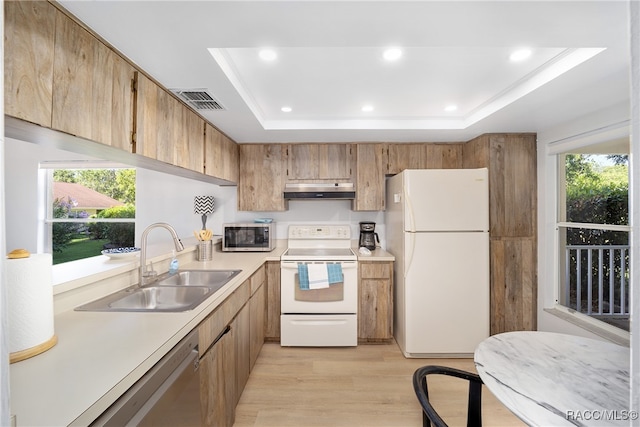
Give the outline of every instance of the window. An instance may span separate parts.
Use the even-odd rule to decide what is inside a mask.
[[[53,255],[53,265],[100,255],[103,249],[134,246],[135,226],[135,169],[105,162],[45,162],[40,165],[43,175],[46,198],[44,220],[45,224],[44,231],[45,246]]]
[[[587,149],[577,149],[559,155],[558,192],[559,197],[557,223],[559,250],[559,286],[557,298],[559,304],[622,329],[629,330],[629,250],[629,168],[628,155],[609,147],[591,147]]]

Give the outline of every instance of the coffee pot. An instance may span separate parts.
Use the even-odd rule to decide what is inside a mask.
[[[375,222],[360,222],[360,228],[359,247],[364,247],[370,250],[375,250],[377,241],[378,245],[380,243],[378,234],[375,231]]]

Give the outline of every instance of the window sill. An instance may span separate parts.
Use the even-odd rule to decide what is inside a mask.
[[[557,305],[551,308],[545,308],[544,311],[559,318],[575,325],[616,344],[628,347],[630,346],[630,333],[621,329],[615,327],[606,323],[577,312],[564,306]]]
[[[112,259],[103,255],[56,265],[52,267],[53,295],[58,295],[110,278],[139,269],[139,256],[129,259]],[[159,268],[164,267],[158,264],[172,257],[173,245],[162,245],[150,245],[147,249],[147,262],[151,262]],[[192,257],[197,249],[197,243],[195,238],[182,239],[186,249],[178,254],[179,260],[186,256]]]
[[[56,265],[52,267],[53,294],[56,295],[120,274],[134,270],[139,267],[139,258],[119,260],[115,260],[103,255],[98,256]]]

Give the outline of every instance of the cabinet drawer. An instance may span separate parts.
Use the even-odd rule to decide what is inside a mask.
[[[391,269],[392,264],[388,262],[369,262],[365,263],[361,262],[360,265],[360,276],[362,279],[379,278],[383,278],[387,279],[391,277]]]

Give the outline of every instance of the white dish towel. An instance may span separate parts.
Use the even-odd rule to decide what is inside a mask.
[[[311,289],[321,289],[330,287],[329,283],[328,272],[325,264],[308,264],[307,267],[308,267],[309,287]]]

